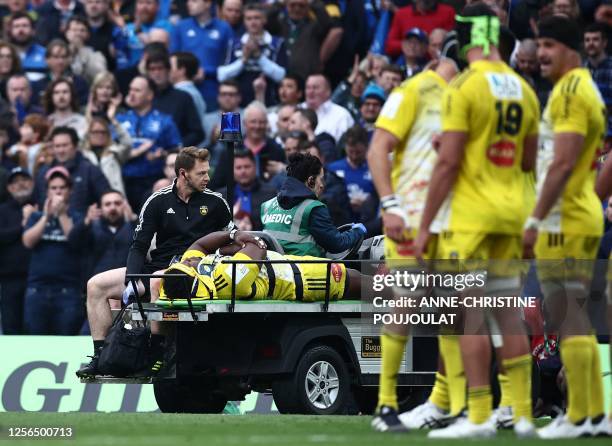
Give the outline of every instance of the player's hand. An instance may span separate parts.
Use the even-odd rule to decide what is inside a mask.
[[[122,296],[122,300],[124,305],[128,305],[132,302],[133,298],[136,294],[136,293],[133,286],[133,282],[130,281],[123,292]]]
[[[367,230],[365,226],[361,223],[357,223],[352,225],[351,229],[355,229],[361,231],[364,235],[364,237],[367,233]]]
[[[523,234],[523,259],[531,259],[535,258],[534,249],[535,244],[537,240],[538,233],[538,229],[526,229]]]
[[[399,215],[387,212],[383,212],[382,217],[383,229],[383,233],[392,240],[397,243],[400,243],[404,241],[404,232],[406,228],[405,226],[404,219]]]
[[[430,237],[430,233],[429,229],[424,229],[426,230],[421,229],[418,233],[417,237],[414,244],[414,254],[417,259],[421,262],[423,262],[423,255],[426,251],[427,247]]]
[[[254,236],[246,232],[238,231],[234,237],[234,242],[244,247],[246,243],[253,243],[265,250],[267,247],[264,241],[259,237]]]

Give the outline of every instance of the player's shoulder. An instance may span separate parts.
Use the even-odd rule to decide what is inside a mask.
[[[462,89],[471,82],[477,81],[479,78],[479,72],[469,67],[467,67],[453,78],[449,84],[449,88],[454,89]]]
[[[202,200],[213,202],[211,203],[223,204],[227,206],[227,202],[223,196],[220,192],[216,192],[207,188],[206,188],[199,194]]]
[[[585,68],[582,67],[573,69],[561,78],[554,87],[550,97],[576,97],[588,100],[594,96],[599,97],[599,92],[592,79],[590,72]]]

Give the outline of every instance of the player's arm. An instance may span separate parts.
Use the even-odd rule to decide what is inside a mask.
[[[206,254],[215,252],[218,249],[225,247],[234,243],[241,249],[245,247],[246,243],[253,243],[265,249],[265,243],[258,237],[253,236],[240,231],[231,232],[223,231],[217,231],[204,236],[197,240],[190,246],[186,252],[187,253],[191,252],[195,254],[197,252]]]
[[[530,172],[535,170],[537,157],[538,141],[538,135],[536,134],[534,135],[527,135],[524,140],[523,147],[523,157],[521,161],[521,169],[525,172]]]
[[[595,186],[595,190],[601,201],[606,200],[612,193],[612,156],[608,156],[600,172]]]
[[[419,232],[423,231],[428,232],[429,228],[442,204],[448,195],[456,180],[464,154],[467,137],[467,132],[450,131],[442,133],[438,160],[432,174],[425,207],[420,226]]]
[[[531,88],[526,85],[526,99],[525,104],[528,115],[527,128],[523,142],[523,157],[521,161],[521,169],[525,172],[530,172],[535,170],[537,157],[538,146],[539,116],[539,103],[537,97]]]

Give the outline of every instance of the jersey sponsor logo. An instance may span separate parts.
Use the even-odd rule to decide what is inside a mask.
[[[168,208],[166,212],[166,214],[175,214],[175,210],[174,212],[173,208]]]
[[[413,239],[409,239],[400,243],[397,243],[396,248],[399,255],[406,257],[410,256],[414,256],[415,252],[414,247],[414,241]]]
[[[403,99],[403,95],[399,92],[393,92],[389,97],[385,103],[381,112],[381,115],[387,118],[391,119],[395,118],[395,117]]]
[[[209,32],[209,38],[214,40],[218,40],[220,37],[220,33],[218,30],[214,29]]]
[[[491,93],[496,99],[515,100],[521,100],[523,97],[521,84],[519,80],[515,75],[498,73],[486,73],[485,75],[487,79]]]
[[[292,216],[288,214],[268,214],[264,216],[263,215],[262,222],[263,224],[274,223],[282,223],[288,225],[292,224]]]
[[[161,122],[156,120],[155,121],[151,121],[148,126],[148,129],[150,132],[157,133],[160,131],[161,127]]]
[[[342,268],[340,264],[334,263],[331,267],[331,275],[333,278],[335,282],[339,283],[342,279],[343,271],[342,273]]]
[[[509,167],[514,164],[516,147],[514,143],[510,141],[506,141],[502,140],[490,146],[487,150],[487,158],[494,164],[500,167]]]
[[[201,206],[199,209],[200,214],[203,216],[207,215],[208,211],[208,207],[206,206]]]
[[[187,34],[188,37],[195,37],[196,35],[196,34],[195,30],[191,29],[189,29],[186,34]]]

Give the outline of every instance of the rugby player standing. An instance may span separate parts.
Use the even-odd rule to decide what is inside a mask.
[[[595,191],[596,161],[603,147],[606,125],[605,105],[588,69],[582,67],[580,55],[581,32],[574,22],[563,16],[552,16],[539,23],[538,56],[543,76],[555,83],[543,115],[540,127],[540,147],[538,153],[538,198],[536,206],[525,225],[524,248],[526,255],[535,254],[549,329],[560,332],[560,350],[564,365],[568,391],[568,412],[537,432],[539,436],[546,439],[569,438],[608,433],[608,421],[604,412],[602,372],[596,336],[592,335],[590,321],[580,302],[584,302],[589,294],[592,272],[603,230],[602,208]]]
[[[535,164],[539,110],[537,98],[531,87],[502,60],[498,49],[500,22],[492,10],[483,3],[475,3],[465,7],[456,20],[461,52],[469,63],[469,68],[453,80],[444,94],[442,108],[442,135],[438,161],[433,171],[424,212],[415,246],[415,255],[420,256],[427,251],[431,225],[439,210],[443,225],[437,241],[436,259],[456,259],[460,265],[490,261],[486,289],[488,295],[512,296],[519,290],[519,271],[517,263],[521,258],[521,237],[523,225],[529,211],[529,185],[525,173],[533,170]],[[460,345],[468,386],[468,417],[442,429],[430,431],[429,438],[456,438],[489,437],[496,435],[495,423],[491,420],[492,397],[489,374],[491,348],[489,335],[461,335]],[[515,431],[520,437],[535,435],[531,409],[531,355],[517,310],[496,318],[500,328],[505,335],[501,349],[503,367],[509,379]]]

